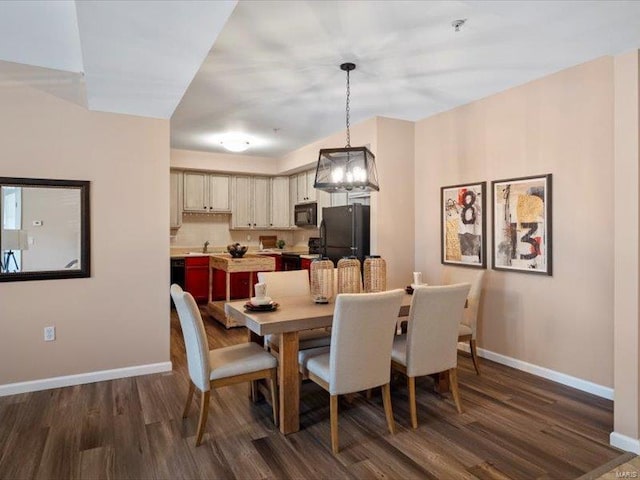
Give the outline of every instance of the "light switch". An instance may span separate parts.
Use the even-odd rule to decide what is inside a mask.
[[[30,236],[29,237],[28,235],[27,240],[29,246],[33,246],[34,244],[34,237]]]

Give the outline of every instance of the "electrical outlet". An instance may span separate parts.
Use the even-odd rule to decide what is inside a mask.
[[[47,326],[49,327],[44,327],[44,341],[54,341],[56,336],[55,333],[55,326]]]

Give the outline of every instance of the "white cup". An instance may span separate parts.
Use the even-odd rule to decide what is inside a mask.
[[[261,298],[266,296],[266,283],[256,283],[254,287],[255,295],[255,297],[260,298]]]
[[[418,285],[419,285],[423,283],[422,278],[422,272],[413,272],[413,284]]]

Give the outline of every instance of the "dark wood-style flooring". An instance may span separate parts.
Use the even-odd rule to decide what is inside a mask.
[[[435,395],[430,378],[417,383],[419,429],[410,429],[406,387],[401,379],[393,385],[392,398],[397,434],[388,434],[379,391],[369,400],[357,395],[352,404],[341,402],[339,419],[341,452],[336,456],[331,454],[329,428],[329,395],[312,383],[303,384],[301,404],[301,432],[284,437],[273,425],[268,403],[251,404],[244,385],[223,388],[213,394],[204,445],[194,448],[194,441],[198,407],[195,401],[189,419],[180,419],[188,385],[184,349],[179,324],[173,313],[171,344],[172,372],[9,396],[0,398],[0,479],[198,479],[279,479],[286,478],[317,479],[364,478],[408,479],[574,479],[622,454],[607,444],[612,425],[612,402],[484,360],[482,376],[476,376],[469,358],[460,354],[459,379],[464,414],[457,414],[450,395]],[[211,349],[244,341],[247,333],[241,328],[226,331],[212,320],[206,324]]]

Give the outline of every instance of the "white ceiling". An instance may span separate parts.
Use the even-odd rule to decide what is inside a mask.
[[[603,55],[620,53],[640,46],[640,2],[588,1],[410,1],[240,1],[171,119],[171,142],[173,147],[209,151],[223,151],[218,142],[218,135],[232,131],[244,132],[252,138],[252,148],[244,154],[278,156],[345,128],[345,74],[337,68],[341,62],[352,61],[359,65],[351,78],[351,114],[353,123],[378,115],[413,120],[429,116]],[[450,22],[462,18],[469,19],[459,33],[454,32]]]
[[[0,60],[84,75],[85,98],[89,109],[161,118],[169,118],[236,5],[237,0],[195,1],[97,1],[46,0],[42,1],[0,1]],[[28,83],[32,79],[28,72],[21,70]],[[33,75],[42,80],[42,72],[38,71]]]
[[[218,0],[214,1],[142,0],[104,1],[72,0],[15,2],[0,0],[0,62],[0,89],[24,82],[97,110],[171,119],[172,147],[208,151],[223,151],[217,136],[230,132],[246,133],[252,144],[246,154],[276,157],[344,128],[345,75],[337,65],[350,60],[359,66],[352,74],[352,124],[377,115],[417,120],[592,59],[640,47],[640,1],[254,1]],[[460,32],[454,32],[450,22],[460,18],[469,19]]]

